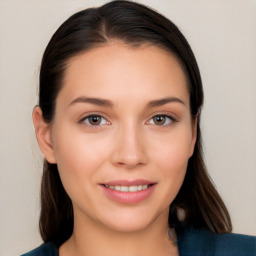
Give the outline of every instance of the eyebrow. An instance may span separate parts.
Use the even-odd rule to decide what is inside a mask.
[[[77,103],[88,103],[93,104],[99,106],[109,107],[113,107],[113,103],[111,101],[104,99],[99,98],[83,97],[79,97],[77,98],[70,103],[69,106],[74,104]]]
[[[152,108],[153,107],[163,106],[164,105],[170,103],[179,103],[185,105],[186,105],[181,99],[174,97],[166,97],[168,98],[164,98],[151,101],[147,104],[147,106]]]
[[[74,104],[77,103],[88,103],[93,104],[99,106],[107,107],[111,107],[111,108],[115,105],[109,100],[108,100],[100,98],[88,97],[78,97],[69,104],[69,106]],[[169,103],[179,103],[185,105],[186,105],[181,99],[174,97],[166,97],[168,98],[164,98],[150,101],[147,105],[148,108],[159,107],[157,106],[162,106]]]

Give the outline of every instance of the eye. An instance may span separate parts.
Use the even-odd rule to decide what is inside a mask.
[[[102,125],[109,124],[109,123],[106,119],[99,115],[90,115],[86,117],[81,120],[80,122],[90,126],[98,126]]]
[[[165,115],[156,115],[154,116],[150,119],[148,123],[150,124],[162,126],[166,126],[172,123],[173,122],[175,122],[175,119],[169,116]]]

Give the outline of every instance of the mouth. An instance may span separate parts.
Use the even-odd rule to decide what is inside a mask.
[[[105,187],[113,190],[124,192],[136,192],[148,189],[149,187],[154,185],[155,184],[141,185],[143,184],[137,185],[132,185],[128,186],[120,185],[113,185],[101,184]]]
[[[157,184],[149,181],[144,180],[140,180],[128,181],[121,180],[119,181],[115,181],[109,182],[105,184],[99,184],[102,188],[103,193],[110,199],[123,204],[132,204],[141,202],[148,198],[153,192]]]

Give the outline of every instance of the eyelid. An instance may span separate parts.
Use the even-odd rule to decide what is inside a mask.
[[[108,117],[104,117],[107,115],[97,112],[91,112],[86,114],[85,114],[80,118],[79,119],[78,123],[82,124],[89,127],[95,128],[99,128],[104,125],[111,125],[111,122],[110,122]],[[178,118],[175,115],[175,114],[168,112],[156,112],[158,113],[151,114],[151,116],[147,119],[146,124],[150,124],[151,125],[149,122],[155,117],[158,116],[163,116],[169,118],[171,121],[171,123],[166,125],[162,125],[152,124],[152,125],[166,127],[164,126],[168,126],[174,123],[178,122]],[[87,118],[91,117],[92,116],[98,116],[106,120],[106,124],[93,125],[87,124],[83,121]]]
[[[78,119],[80,120],[78,122],[81,124],[91,128],[99,128],[104,125],[110,125],[111,123],[103,114],[99,113],[98,113],[92,112],[94,113],[89,113]],[[92,117],[93,116],[97,116],[102,118],[106,120],[106,124],[93,125],[87,124],[85,123],[85,119]]]
[[[177,116],[176,118],[174,115],[174,114],[163,112],[158,112],[160,113],[155,113],[152,115],[151,116],[146,123],[151,125],[150,123],[149,123],[154,117],[159,116],[163,116],[170,119],[170,121],[171,119],[170,124],[162,125],[152,124],[152,125],[159,126],[165,127],[173,124],[174,123],[178,122]]]

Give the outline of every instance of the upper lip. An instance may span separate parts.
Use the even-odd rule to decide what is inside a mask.
[[[123,186],[131,186],[146,185],[155,184],[156,182],[151,181],[143,179],[137,179],[135,180],[116,180],[110,181],[106,183],[102,183],[105,185],[114,186],[118,185]]]

